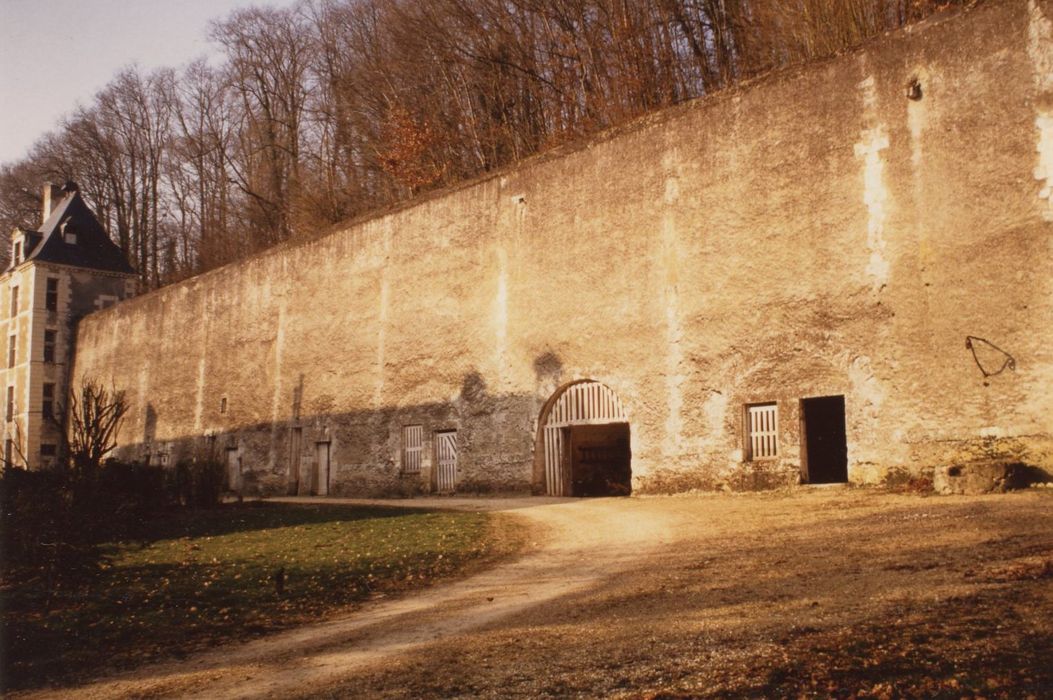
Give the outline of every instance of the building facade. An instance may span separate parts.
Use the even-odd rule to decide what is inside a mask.
[[[74,377],[96,377],[126,391],[132,406],[118,439],[120,455],[168,463],[206,453],[225,462],[231,488],[268,493],[379,495],[418,491],[527,491],[560,495],[764,487],[791,483],[878,482],[979,460],[1011,460],[1053,472],[1053,11],[1047,1],[1009,0],[978,5],[875,40],[853,53],[789,71],[642,119],[571,149],[556,150],[474,182],[270,251],[90,315],[79,324]]]
[[[119,247],[114,244],[84,201],[74,183],[61,188],[48,184],[44,186],[42,219],[39,230],[16,229],[11,236],[11,263],[0,277],[0,328],[6,351],[0,382],[5,391],[3,460],[6,466],[41,469],[56,461],[64,447],[62,412],[68,402],[69,373],[76,322],[82,317],[134,295],[137,277]]]

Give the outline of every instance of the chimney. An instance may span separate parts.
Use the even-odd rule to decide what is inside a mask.
[[[57,205],[64,195],[62,188],[47,181],[43,187],[42,224],[47,221],[52,211],[54,205]]]

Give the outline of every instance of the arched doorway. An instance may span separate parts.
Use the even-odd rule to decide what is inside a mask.
[[[609,387],[591,380],[582,380],[565,386],[555,392],[546,403],[539,418],[537,441],[539,458],[543,463],[545,494],[557,496],[605,496],[628,495],[631,491],[630,425],[621,401]]]

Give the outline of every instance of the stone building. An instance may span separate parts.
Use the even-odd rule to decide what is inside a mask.
[[[0,385],[5,389],[4,464],[37,469],[54,461],[62,447],[59,414],[66,402],[74,330],[77,319],[135,294],[136,276],[119,247],[115,246],[72,182],[61,188],[48,184],[44,186],[42,219],[40,230],[15,229],[11,237],[11,264],[0,276],[0,338],[6,338],[6,357],[0,375]]]
[[[248,491],[369,495],[405,492],[506,490],[578,495],[844,481],[869,483],[976,460],[1012,460],[1053,472],[1053,6],[1044,0],[987,2],[869,42],[856,52],[756,79],[749,84],[652,115],[572,148],[553,151],[473,182],[278,248],[91,315],[79,324],[75,377],[96,377],[126,391],[133,407],[119,437],[121,455],[170,462],[206,453],[225,461],[230,486]]]

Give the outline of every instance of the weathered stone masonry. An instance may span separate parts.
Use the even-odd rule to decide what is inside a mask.
[[[601,382],[620,400],[629,423],[635,490],[758,485],[796,481],[802,469],[801,398],[844,396],[848,480],[865,483],[977,458],[1006,458],[1053,471],[1053,219],[1050,190],[1053,173],[1053,2],[1006,0],[878,39],[854,54],[784,73],[646,118],[570,152],[548,154],[474,183],[341,228],[323,237],[282,247],[92,315],[80,323],[75,371],[126,388],[133,406],[119,439],[123,455],[172,461],[207,449],[221,453],[246,487],[272,492],[324,490],[314,469],[329,455],[329,492],[367,495],[435,485],[435,432],[457,430],[457,489],[546,490],[540,411],[560,387],[581,378]],[[750,459],[745,423],[746,405],[774,402],[778,423],[774,459]],[[403,472],[404,426],[422,426],[421,475]]]

